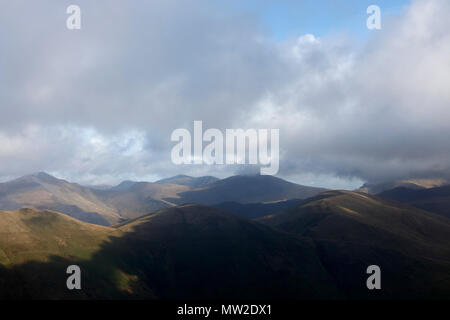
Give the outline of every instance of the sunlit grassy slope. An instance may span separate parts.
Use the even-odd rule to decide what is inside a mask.
[[[62,214],[50,211],[40,211],[33,209],[23,209],[16,211],[0,211],[0,263],[5,265],[12,264],[19,264],[31,260],[48,261],[50,255],[57,255],[61,257],[77,257],[88,258],[92,252],[96,250],[103,241],[107,240],[108,235],[119,232],[114,229],[81,222],[75,219]]]

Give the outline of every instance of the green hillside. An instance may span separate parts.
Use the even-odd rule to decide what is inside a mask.
[[[70,292],[66,288],[66,270],[69,265],[76,264],[83,266],[83,278],[92,285],[99,286],[99,290],[108,292],[114,288],[113,281],[117,271],[109,269],[102,265],[89,263],[104,242],[109,240],[111,236],[120,236],[120,230],[85,223],[59,213],[48,211],[40,211],[33,209],[22,209],[18,211],[0,211],[0,298],[31,299],[82,298],[88,295],[83,292]]]

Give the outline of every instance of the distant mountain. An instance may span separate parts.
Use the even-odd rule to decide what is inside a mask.
[[[127,190],[133,186],[133,185],[137,183],[138,182],[127,180],[126,180],[117,185],[110,188],[108,189],[116,191],[124,190]]]
[[[260,218],[284,210],[301,202],[302,200],[293,199],[293,200],[278,201],[266,203],[253,203],[243,204],[236,202],[225,202],[214,205],[214,207],[218,208],[227,212],[229,212],[245,218],[252,219]]]
[[[115,186],[103,184],[98,184],[100,185],[85,185],[83,186],[94,190],[107,190],[112,188]]]
[[[319,194],[327,189],[317,188],[295,184],[272,176],[255,175],[251,176],[235,176],[220,180],[213,177],[202,177],[196,178],[185,176],[179,176],[159,181],[158,183],[128,181],[124,181],[118,185],[110,188],[98,188],[86,187],[53,177],[45,173],[38,173],[0,184],[0,210],[15,210],[25,207],[29,207],[44,210],[54,210],[86,222],[102,225],[111,225],[177,205],[189,203],[212,205],[229,210],[245,217],[255,218],[284,209],[291,204],[290,200],[304,199]]]
[[[210,184],[219,180],[218,178],[211,176],[193,177],[185,175],[178,175],[173,177],[159,180],[154,183],[159,184],[175,184],[188,186],[193,187],[201,187]]]
[[[322,263],[335,280],[339,289],[348,297],[357,299],[374,297],[437,298],[450,298],[450,220],[432,213],[360,193],[345,191],[329,191],[279,213],[262,218],[258,221],[287,232],[310,238],[315,243]],[[382,290],[377,293],[367,290],[364,280],[366,267],[373,264],[380,266],[382,274]]]
[[[125,181],[117,186],[110,188],[98,188],[86,187],[60,179],[54,177],[46,173],[42,172],[25,176],[12,181],[0,184],[0,210],[15,210],[26,207],[44,210],[52,210],[60,212],[85,222],[107,226],[175,205],[162,198],[171,197],[177,198],[177,193],[191,190],[188,186],[174,185],[164,185],[142,182]]]
[[[176,204],[191,203],[199,203],[207,205],[218,204],[224,202],[255,203],[262,203],[295,199],[304,199],[319,194],[327,189],[304,186],[289,182],[279,178],[267,175],[239,175],[223,179],[199,188],[180,193],[178,193],[178,198],[174,199],[166,199]]]
[[[71,216],[83,221],[103,225],[107,225],[120,221],[120,217],[116,210],[102,202],[95,193],[95,190],[62,180],[42,172],[30,175],[5,183],[0,183],[0,209],[5,210],[16,210],[25,207],[31,207],[41,209],[60,211]]]
[[[306,198],[318,194],[326,189],[316,188],[299,185],[271,176],[236,176],[221,180],[213,177],[200,177],[178,176],[160,181],[156,183],[145,182],[125,181],[116,186],[109,188],[98,188],[86,187],[53,177],[45,173],[38,173],[0,184],[0,210],[15,210],[25,207],[29,207],[44,210],[54,210],[86,222],[102,225],[111,225],[135,218],[166,208],[185,203],[212,204],[218,204],[226,202],[234,202],[231,209],[230,204],[219,206],[246,217],[259,217],[286,208],[287,201]],[[240,204],[246,204],[245,207],[238,208]]]
[[[434,187],[438,187],[449,184],[449,181],[444,179],[411,179],[407,180],[402,180],[382,183],[376,184],[365,184],[355,191],[360,192],[371,194],[377,194],[386,191],[401,187],[414,190],[434,188]]]
[[[383,198],[409,204],[418,208],[439,214],[448,218],[450,218],[450,187],[449,185],[441,187],[415,190],[402,187],[397,188],[380,193],[379,196]]]
[[[181,185],[169,184],[160,184],[145,182],[129,182],[118,185],[123,187],[121,187],[108,190],[100,190],[95,192],[96,196],[104,203],[109,206],[114,208],[120,216],[124,219],[136,218],[143,215],[162,209],[174,206],[175,204],[164,199],[169,198],[178,198],[178,193],[190,190],[190,187]]]

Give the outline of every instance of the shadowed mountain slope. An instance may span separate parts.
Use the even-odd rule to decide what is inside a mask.
[[[201,205],[185,205],[167,209],[124,223],[113,228],[90,225],[54,212],[29,210],[0,213],[0,298],[96,299],[133,298],[168,299],[262,299],[371,298],[450,298],[449,220],[436,215],[353,192],[328,192],[280,213],[261,219],[268,226]],[[382,290],[369,291],[366,287],[366,267],[373,264],[380,265],[382,274]],[[82,290],[66,290],[66,268],[73,264],[79,265],[82,271]]]
[[[450,219],[450,186],[444,186],[435,188],[417,190],[413,190],[401,187],[380,193],[379,196],[386,199],[389,199],[404,203],[441,215]]]
[[[363,270],[373,264],[381,266],[384,286],[379,295],[383,297],[400,296],[407,298],[450,297],[450,220],[431,213],[364,194],[346,191],[330,191],[305,201],[298,205],[276,214],[262,218],[261,222],[288,232],[311,238],[319,249],[321,261],[326,267],[328,272],[333,275],[341,291],[350,297],[359,298],[367,297],[370,293],[365,287]]]
[[[333,283],[322,267],[311,242],[307,239],[297,239],[264,226],[210,207],[199,205],[185,205],[158,212],[125,224],[118,228],[126,233],[119,245],[107,246],[104,251],[117,252],[118,248],[124,249],[123,255],[127,255],[127,248],[135,248],[129,257],[130,261],[144,260],[147,264],[146,270],[138,271],[139,266],[133,266],[124,272],[134,274],[140,272],[141,277],[159,297],[180,299],[211,298],[286,298],[291,297],[302,298],[337,297],[337,293]]]
[[[190,203],[199,203],[209,205],[225,202],[254,203],[261,202],[268,202],[293,199],[304,199],[319,194],[327,189],[304,186],[292,183],[272,176],[264,175],[242,175],[230,177],[210,184],[206,186],[178,194],[179,199],[167,199],[177,204]]]
[[[115,228],[88,225],[57,213],[36,211],[0,212],[0,224],[3,229],[6,216],[9,224],[18,225],[4,238],[0,238],[0,246],[9,260],[0,263],[0,297],[21,298],[83,299],[88,298],[158,298],[169,299],[274,298],[330,298],[339,296],[332,279],[325,271],[318,258],[313,244],[310,240],[293,237],[259,224],[223,212],[218,209],[195,205],[187,205],[161,211],[129,222]],[[82,272],[82,290],[68,291],[65,286],[66,268],[72,264],[80,265]],[[23,237],[13,248],[8,243],[9,237]],[[32,251],[28,249],[30,237],[35,243]],[[43,257],[26,253],[45,251]]]
[[[266,203],[248,203],[243,204],[236,202],[225,202],[214,205],[214,207],[218,208],[227,212],[232,213],[245,218],[251,219],[255,219],[272,214],[279,212],[295,205],[303,201],[294,199],[292,200],[278,201]]]

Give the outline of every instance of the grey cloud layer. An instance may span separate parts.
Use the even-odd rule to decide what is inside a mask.
[[[250,13],[237,13],[227,6],[204,1],[171,1],[144,3],[140,1],[79,1],[83,16],[81,32],[72,32],[65,29],[65,9],[70,2],[38,1],[2,1],[0,33],[0,95],[2,116],[0,120],[0,176],[18,175],[38,170],[61,172],[67,177],[92,182],[130,177],[163,176],[180,173],[225,175],[247,169],[232,167],[176,167],[170,163],[170,131],[180,127],[191,128],[193,120],[203,120],[206,127],[220,128],[280,128],[281,149],[280,174],[289,178],[304,173],[374,181],[416,176],[449,175],[450,97],[450,23],[447,18],[450,6],[447,0],[417,1],[399,18],[384,25],[382,31],[373,36],[364,48],[357,48],[346,38],[317,38],[308,34],[281,43],[270,40],[262,22]]]

